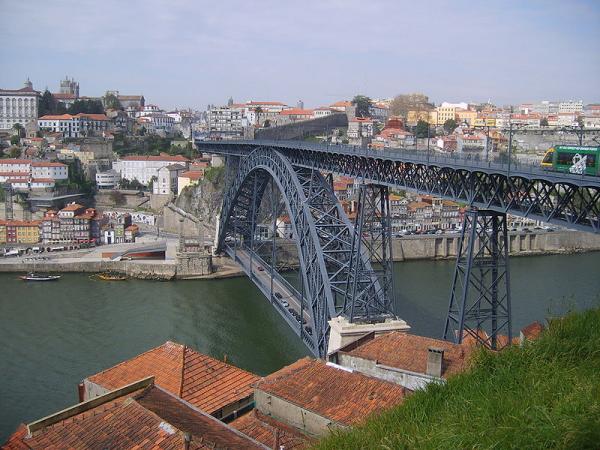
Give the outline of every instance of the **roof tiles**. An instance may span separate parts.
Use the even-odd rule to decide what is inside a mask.
[[[230,426],[240,431],[246,435],[271,448],[278,448],[281,446],[287,450],[298,449],[305,448],[313,443],[314,439],[302,433],[296,429],[261,413],[255,409],[250,412],[242,416],[230,423]]]
[[[114,389],[147,376],[155,376],[156,384],[189,402],[195,406],[211,414],[230,404],[251,396],[253,392],[251,385],[258,380],[257,376],[238,368],[197,352],[183,345],[168,341],[162,345],[92,376],[88,380],[107,389]]]
[[[352,425],[363,421],[368,415],[394,406],[402,402],[406,392],[405,388],[395,384],[374,378],[317,360],[309,358],[304,358],[264,378],[255,384],[256,389],[272,394],[294,404],[345,425]]]

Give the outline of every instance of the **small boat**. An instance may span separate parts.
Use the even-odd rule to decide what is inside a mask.
[[[45,275],[37,274],[32,272],[26,275],[19,276],[20,279],[24,281],[56,281],[58,280],[62,277],[58,275]]]
[[[116,274],[112,273],[101,273],[97,275],[98,279],[106,281],[123,281],[127,280],[128,277],[125,275]]]

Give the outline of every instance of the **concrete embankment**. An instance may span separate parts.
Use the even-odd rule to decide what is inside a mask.
[[[87,260],[75,261],[65,261],[57,260],[55,261],[46,261],[36,262],[35,267],[35,272],[46,273],[97,273],[111,271],[125,274],[133,278],[156,280],[173,280],[176,276],[176,263],[152,262],[146,261],[142,262],[134,261],[91,261]],[[0,266],[0,272],[25,272],[33,270],[33,264],[20,261],[13,262],[3,262]]]
[[[542,231],[538,233],[509,233],[509,247],[511,256],[576,253],[600,250],[600,235],[588,233],[568,231],[560,231],[550,232]],[[415,235],[407,236],[393,240],[393,256],[396,261],[423,259],[436,259],[455,258],[457,254],[460,236],[456,235],[427,235],[423,236]]]

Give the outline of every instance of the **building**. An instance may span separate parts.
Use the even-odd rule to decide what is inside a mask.
[[[40,241],[40,221],[24,221],[12,220],[8,221],[0,220],[0,245],[7,244],[33,244]]]
[[[174,164],[179,164],[187,168],[190,160],[180,155],[174,156],[163,154],[157,156],[125,156],[114,162],[113,163],[113,168],[119,175],[121,179],[125,179],[131,181],[136,180],[143,185],[147,186],[153,178],[158,180],[158,169]]]
[[[168,115],[161,112],[152,112],[139,117],[137,121],[139,125],[144,127],[148,133],[155,134],[169,134],[173,132],[175,123],[175,119],[171,116]]]
[[[468,359],[474,350],[474,346],[466,344],[457,344],[447,341],[424,337],[402,332],[393,332],[375,337],[374,332],[341,348],[330,356],[330,360],[342,366],[376,378],[398,384],[408,389],[413,390],[421,389],[431,382],[443,382],[450,376],[464,371],[468,363]]]
[[[361,423],[370,415],[400,404],[408,393],[406,389],[396,384],[374,378],[335,364],[309,358],[303,358],[292,364],[259,380],[254,384],[255,390],[254,394],[256,410],[262,414],[284,423],[313,437],[320,437],[328,434],[331,430],[347,428]]]
[[[354,118],[349,120],[347,134],[350,139],[370,138],[373,137],[374,131],[374,123],[372,119],[366,118]]]
[[[380,102],[371,102],[369,106],[369,116],[376,121],[382,123],[386,122],[390,114],[389,107],[386,103]]]
[[[258,376],[198,352],[184,345],[168,341],[161,345],[83,380],[80,386],[81,401],[86,401],[144,378],[152,376],[155,380],[156,385],[216,418],[224,420],[251,408],[253,400],[252,384],[259,380]]]
[[[112,169],[104,172],[97,172],[95,176],[96,183],[97,189],[113,189],[117,187],[119,183],[120,179],[119,173]]]
[[[34,90],[31,82],[27,78],[23,88],[19,89],[11,90],[0,89],[0,131],[4,131],[11,130],[15,124],[20,124],[24,127],[31,126],[35,126],[38,115],[38,101],[40,96],[39,92]]]
[[[456,108],[456,120],[458,124],[466,124],[469,126],[473,126],[475,122],[478,117],[477,111],[468,109]]]
[[[59,115],[47,115],[43,116],[38,119],[38,128],[52,132],[60,132],[64,137],[75,138],[87,136],[97,136],[110,129],[111,123],[107,116],[103,114],[88,114],[80,113],[76,115],[65,114]]]
[[[352,108],[353,106],[351,101],[338,101],[328,106],[333,110],[341,112],[346,112],[348,108]]]
[[[57,180],[67,180],[69,176],[68,166],[64,164],[55,162],[23,159],[0,159],[0,183],[10,183],[14,189],[27,190],[44,188],[53,188]]]
[[[448,120],[457,120],[457,106],[451,104],[443,103],[443,105],[436,108],[437,115],[435,125],[439,126],[444,124]]]
[[[76,203],[71,203],[59,211],[48,210],[45,214],[41,224],[41,239],[44,244],[55,243],[73,243],[77,244],[88,243],[96,243],[100,241],[100,235],[101,227],[106,223],[108,219],[98,214],[94,208],[87,208]]]
[[[23,424],[12,434],[2,448],[6,450],[35,450],[63,448],[82,449],[136,448],[197,450],[220,449],[261,449],[278,448],[275,435],[267,447],[211,416],[201,409],[185,401],[155,381],[153,377],[140,379],[90,400],[71,407],[27,425]]]
[[[233,106],[214,107],[208,110],[207,117],[209,136],[225,139],[235,139],[243,137],[244,131],[243,127],[244,111],[244,106],[240,105],[231,105]]]
[[[196,185],[204,178],[204,168],[199,170],[185,171],[178,176],[177,183],[177,194],[179,195],[187,186]]]
[[[310,120],[314,118],[314,110],[310,109],[304,109],[293,108],[289,109],[282,110],[279,114],[276,119],[277,124],[280,125],[288,123],[294,123],[296,122]]]
[[[177,193],[178,187],[178,177],[187,170],[187,164],[186,166],[179,164],[170,164],[170,165],[162,167],[158,170],[157,180],[153,184],[153,194],[167,195],[168,194]]]
[[[559,102],[558,107],[558,113],[581,113],[583,110],[583,100],[576,101],[570,100],[568,101],[563,101]]]
[[[313,118],[317,118],[324,117],[331,115],[335,110],[330,109],[332,108],[324,107],[320,107],[313,110]]]

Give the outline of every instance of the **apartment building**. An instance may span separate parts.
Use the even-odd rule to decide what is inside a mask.
[[[9,220],[11,221],[0,220],[0,245],[5,244],[33,244],[39,242],[40,238],[40,221],[27,221]]]
[[[225,139],[234,139],[243,137],[244,106],[240,105],[233,106],[214,107],[208,110],[207,116],[208,126],[208,132],[211,137],[219,137]]]
[[[121,179],[126,179],[130,181],[137,180],[143,185],[147,186],[154,176],[158,180],[158,170],[164,167],[174,164],[179,164],[187,168],[190,160],[180,155],[174,156],[162,154],[158,156],[141,156],[133,155],[123,157],[113,163],[113,170],[117,172]]]
[[[80,113],[76,115],[65,114],[59,115],[46,115],[39,118],[37,122],[39,128],[49,131],[62,133],[63,137],[75,138],[87,136],[99,135],[103,132],[108,130],[111,126],[111,121],[103,114],[88,114]]]
[[[98,242],[100,238],[100,229],[108,220],[105,216],[100,216],[94,208],[88,208],[76,203],[71,203],[59,211],[50,210],[46,212],[41,222],[41,239],[44,244],[51,243],[81,243]]]

